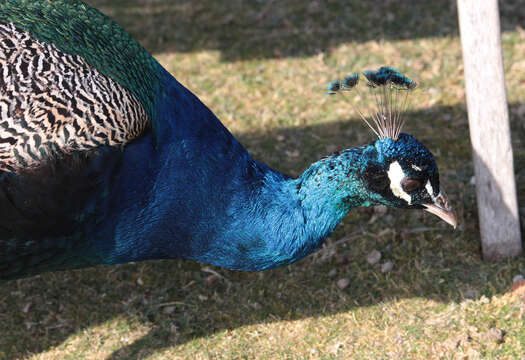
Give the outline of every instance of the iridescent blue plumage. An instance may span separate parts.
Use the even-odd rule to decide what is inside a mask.
[[[356,87],[359,81],[359,73],[354,73],[345,77],[342,81],[338,80],[331,81],[327,86],[327,94],[332,95],[336,94],[340,91],[349,91]]]
[[[412,89],[416,87],[417,83],[406,76],[400,72],[396,69],[392,67],[385,66],[376,71],[372,70],[368,70],[363,72],[368,81],[368,85],[371,87],[384,86],[389,84],[393,84],[401,89]]]
[[[367,70],[363,72],[363,74],[366,78],[368,81],[367,85],[371,87],[381,86],[386,84],[386,80],[384,76],[383,77],[379,76],[377,71],[371,70]]]
[[[349,211],[358,206],[383,205],[417,209],[434,204],[440,195],[437,167],[431,153],[411,136],[402,134],[398,139],[381,138],[370,145],[355,147],[333,154],[314,163],[297,178],[291,178],[255,160],[202,102],[150,57],[136,44],[120,33],[127,42],[99,42],[99,37],[88,38],[96,46],[84,50],[85,39],[79,42],[62,31],[59,38],[62,52],[77,46],[75,53],[90,59],[91,66],[102,67],[120,54],[117,47],[110,54],[104,47],[126,46],[127,53],[138,52],[133,59],[144,65],[122,70],[132,73],[118,74],[119,67],[111,66],[103,73],[126,88],[139,84],[146,89],[138,97],[151,116],[151,125],[140,136],[123,147],[101,146],[95,150],[57,156],[32,169],[23,169],[17,173],[1,172],[0,178],[0,279],[12,279],[50,271],[98,265],[109,265],[151,259],[188,259],[239,270],[261,270],[292,263],[315,251]],[[52,39],[55,26],[47,23],[44,17],[35,22],[33,18],[42,16],[41,6],[55,6],[55,2],[43,4],[36,0],[10,1],[2,10],[7,16],[24,17],[34,7],[30,24]],[[65,12],[61,6],[50,10],[66,18],[77,14],[77,26],[87,26],[90,20],[83,12],[86,6],[75,0],[66,0],[82,14]],[[359,75],[353,74],[343,80],[343,86],[349,88],[357,86]],[[341,81],[336,81],[327,88],[333,93],[341,89]],[[411,188],[405,187],[404,180],[411,179]],[[95,22],[106,24],[110,21],[105,18]],[[10,5],[18,11],[11,14]]]
[[[341,82],[338,80],[336,80],[329,83],[326,88],[328,96],[329,95],[333,95],[337,93],[341,88]]]
[[[354,73],[349,75],[344,78],[342,84],[342,88],[345,90],[350,90],[357,86],[359,81],[359,75],[358,73]]]

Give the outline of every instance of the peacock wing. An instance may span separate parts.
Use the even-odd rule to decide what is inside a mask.
[[[158,92],[158,63],[120,27],[96,10],[78,0],[5,0],[0,5],[0,280],[30,275],[49,270],[86,266],[86,257],[78,256],[86,239],[85,229],[104,216],[103,211],[112,172],[117,167],[124,146],[150,130],[154,116],[155,96]]]
[[[140,135],[148,126],[148,117],[142,105],[133,94],[117,82],[106,76],[90,65],[80,56],[67,54],[59,50],[53,45],[38,40],[29,33],[18,29],[12,24],[0,24],[0,105],[1,109],[0,124],[0,170],[14,171],[30,167],[34,167],[55,157],[80,151],[88,151],[103,146],[116,146],[123,145]]]

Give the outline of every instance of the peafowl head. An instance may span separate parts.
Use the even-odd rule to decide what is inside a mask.
[[[369,95],[374,96],[376,108],[366,117],[360,109],[354,108],[363,120],[378,138],[374,143],[354,150],[352,158],[346,160],[354,163],[347,165],[350,181],[342,182],[339,188],[350,195],[342,197],[343,202],[347,199],[360,199],[352,205],[384,205],[397,208],[422,209],[436,215],[455,228],[458,222],[444,191],[440,186],[438,167],[432,154],[427,148],[412,136],[400,132],[404,124],[403,114],[406,109],[410,93],[418,84],[392,67],[382,67],[376,71],[369,70],[363,73],[367,80],[366,86],[370,90]],[[355,72],[342,80],[331,82],[328,86],[328,94],[342,94],[352,91],[358,92],[359,75]],[[342,153],[330,158],[329,162],[333,163],[346,156]]]

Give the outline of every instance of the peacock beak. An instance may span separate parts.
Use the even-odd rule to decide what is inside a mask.
[[[439,195],[434,198],[434,204],[424,204],[425,210],[437,216],[455,228],[457,227],[457,219],[455,213],[452,208],[449,204],[448,199],[444,192],[440,191]]]

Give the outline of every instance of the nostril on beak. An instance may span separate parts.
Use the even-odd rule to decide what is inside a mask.
[[[447,199],[441,194],[437,197],[436,201],[438,205],[444,208],[449,208]]]

